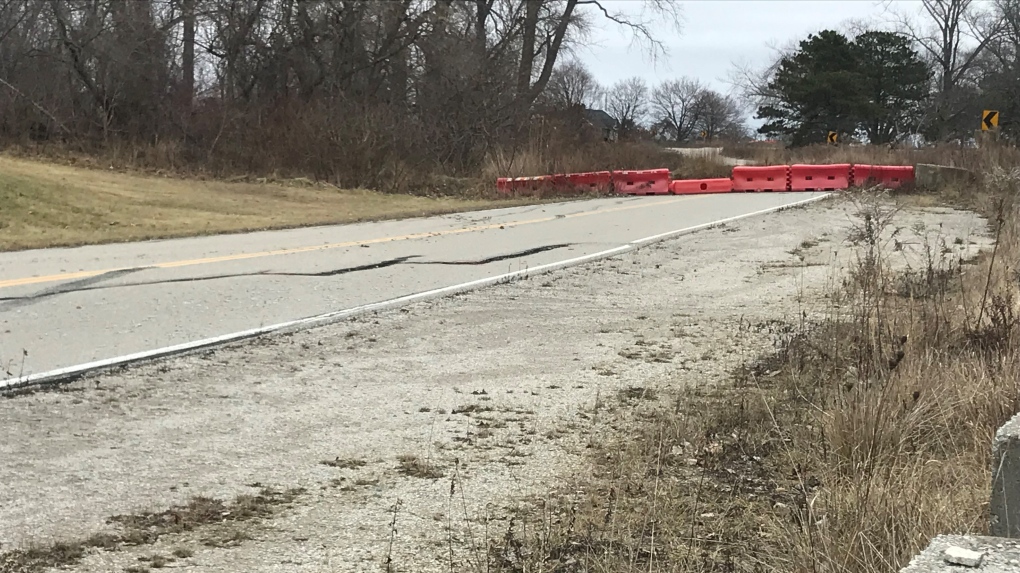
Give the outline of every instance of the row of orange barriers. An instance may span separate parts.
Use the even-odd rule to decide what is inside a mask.
[[[506,178],[497,178],[497,190],[503,193],[518,195],[531,195],[552,192],[564,194],[577,194],[590,193],[603,194],[613,192],[621,194],[640,195],[670,194],[669,188],[671,175],[669,169],[656,169],[637,171],[608,171],[532,177]]]
[[[891,166],[856,164],[809,165],[797,164],[768,166],[734,166],[731,178],[672,180],[668,169],[629,171],[610,171],[531,177],[497,178],[497,190],[502,193],[516,195],[611,193],[631,195],[695,194],[741,192],[834,191],[856,186],[880,185],[887,188],[896,189],[914,182],[914,170],[913,166]]]
[[[914,182],[914,166],[892,166],[852,164],[807,165],[803,164],[759,167],[755,166],[734,166],[732,177],[733,191],[834,191],[856,186],[878,185],[891,189],[897,189]]]

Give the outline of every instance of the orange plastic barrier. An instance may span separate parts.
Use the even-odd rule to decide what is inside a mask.
[[[737,166],[732,169],[732,191],[789,191],[789,166],[783,165],[776,166]]]
[[[851,186],[861,187],[873,184],[874,182],[874,166],[869,164],[853,164],[851,168]]]
[[[718,193],[727,193],[732,191],[733,185],[733,180],[726,178],[717,178],[715,179],[675,180],[673,180],[670,186],[670,192],[674,194],[695,194]]]
[[[553,176],[537,176],[535,177],[521,177],[510,179],[508,185],[510,190],[516,195],[540,195],[542,191],[552,188]]]
[[[565,174],[557,174],[555,175],[547,176],[546,188],[559,194],[572,194],[578,192],[569,180],[569,176]]]
[[[896,189],[914,182],[914,166],[890,166],[876,165],[854,164],[852,174],[852,185],[860,187],[878,185],[891,189]]]
[[[914,170],[914,166],[873,166],[874,178],[880,185],[890,189],[897,189],[913,183],[915,178]]]
[[[566,176],[568,182],[572,187],[581,192],[590,192],[603,193],[609,191],[612,186],[612,173],[608,171],[602,172],[594,172],[570,174]]]
[[[639,195],[653,195],[668,194],[671,175],[669,169],[656,169],[654,170],[630,171],[612,171],[612,180],[614,189],[618,194]]]
[[[851,164],[813,165],[795,164],[790,167],[790,191],[830,191],[846,189],[850,186],[851,174]]]
[[[545,192],[555,192],[565,194],[577,194],[589,192],[598,192],[603,193],[611,191],[613,180],[611,171],[573,174],[561,174],[545,176],[509,178],[497,178],[496,183],[497,191],[502,194],[527,195],[533,195]]]

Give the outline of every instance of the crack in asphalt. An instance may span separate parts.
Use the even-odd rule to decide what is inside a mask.
[[[33,294],[19,297],[0,297],[0,312],[28,306],[45,299],[62,294],[152,285],[199,282],[232,278],[270,276],[326,278],[352,273],[379,269],[402,264],[427,265],[478,266],[522,257],[571,246],[572,242],[532,248],[504,255],[499,255],[477,260],[451,261],[413,261],[421,255],[412,255],[394,258],[375,263],[311,273],[265,271],[145,281],[108,285],[100,285],[99,283],[154,267],[138,267],[114,271],[75,281],[71,281]]]
[[[92,285],[151,268],[152,267],[136,267],[111,271],[90,277],[67,282],[56,286],[45,289],[35,294],[23,297],[0,297],[0,311],[7,310],[24,306],[37,298],[45,298],[66,293],[93,289]]]
[[[410,264],[433,265],[483,265],[522,257],[549,251],[572,246],[572,243],[562,243],[533,248],[505,255],[500,255],[473,261],[426,261],[410,263]]]

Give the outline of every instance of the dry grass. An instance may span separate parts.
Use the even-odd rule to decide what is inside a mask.
[[[398,473],[406,476],[427,479],[437,479],[442,478],[445,474],[441,468],[427,459],[422,459],[415,455],[407,454],[398,457],[398,465],[397,469]]]
[[[593,474],[515,518],[505,536],[490,545],[490,561],[501,571],[682,571],[854,573],[896,572],[937,533],[985,533],[988,525],[989,449],[993,432],[1020,408],[1020,289],[1014,262],[1020,258],[1020,171],[999,171],[984,176],[981,206],[993,221],[998,246],[975,261],[954,260],[945,238],[926,245],[927,259],[915,268],[893,270],[890,262],[898,253],[888,200],[861,199],[857,224],[849,237],[859,253],[848,276],[829,291],[823,319],[812,323],[747,325],[780,337],[778,352],[736,373],[731,385],[679,389],[668,407],[644,403],[626,431],[604,441],[591,440]]]
[[[367,464],[366,460],[353,458],[347,459],[343,459],[337,457],[333,460],[324,460],[320,461],[320,464],[335,468],[346,469],[357,469],[363,467]]]
[[[303,491],[299,489],[280,491],[263,487],[256,495],[240,495],[230,502],[201,497],[194,498],[185,505],[172,507],[164,512],[113,516],[107,521],[118,526],[116,533],[101,533],[84,540],[55,543],[49,546],[13,550],[0,552],[0,573],[36,573],[52,568],[65,568],[80,562],[89,551],[98,550],[116,551],[123,546],[151,545],[164,536],[193,531],[206,532],[203,541],[206,545],[219,547],[235,545],[251,537],[242,526],[268,518],[283,507],[290,505]],[[174,560],[160,554],[146,558],[150,565],[139,569],[160,568]],[[189,558],[193,552],[186,548],[176,548],[173,555],[178,558]]]
[[[378,193],[364,190],[343,190],[305,180],[235,182],[172,178],[93,169],[0,156],[0,250],[9,250],[128,241],[375,220],[412,217],[523,204],[525,200],[496,199],[476,190],[461,190],[462,196],[424,197]]]
[[[536,197],[502,198],[494,194],[496,177],[627,169],[670,168],[675,178],[729,177],[731,167],[707,157],[685,157],[650,144],[596,144],[565,146],[541,141],[523,150],[494,151],[477,179],[424,175],[414,185],[402,184],[401,188],[418,194],[384,193],[366,190],[345,190],[306,179],[236,178],[228,181],[195,177],[168,176],[166,172],[141,173],[134,163],[108,159],[122,171],[103,167],[98,158],[54,150],[50,155],[0,156],[0,251],[142,240],[414,217],[518,205],[568,197],[547,193]]]

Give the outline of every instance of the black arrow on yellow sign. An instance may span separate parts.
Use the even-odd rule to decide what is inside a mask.
[[[829,131],[827,137],[827,142],[833,144],[837,143],[838,139],[838,133],[834,131]]]
[[[998,126],[999,120],[999,112],[995,110],[984,110],[982,117],[982,131],[988,131]]]

